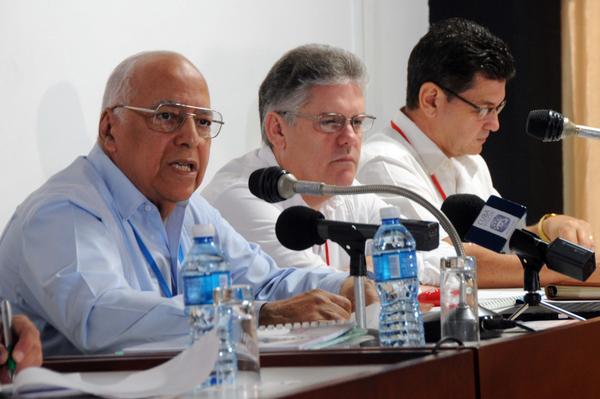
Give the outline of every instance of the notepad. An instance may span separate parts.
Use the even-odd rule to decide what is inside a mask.
[[[557,285],[550,285],[545,288],[545,292],[548,299],[557,300],[600,300],[600,287],[588,286],[579,286]]]
[[[277,351],[282,350],[296,350],[317,349],[336,344],[340,341],[339,338],[346,334],[355,333],[365,334],[366,330],[358,331],[352,331],[355,327],[355,323],[351,321],[322,321],[320,322],[309,322],[270,326],[262,326],[258,330],[259,345],[261,352]]]

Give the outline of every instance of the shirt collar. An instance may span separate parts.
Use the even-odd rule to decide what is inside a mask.
[[[144,196],[129,179],[112,161],[103,151],[97,143],[96,143],[88,155],[88,159],[95,168],[107,187],[112,196],[114,205],[123,219],[128,219],[142,206],[156,206]],[[188,201],[182,201],[176,205],[186,207]]]
[[[411,147],[429,174],[434,174],[445,164],[451,161],[435,143],[405,114],[400,109],[394,119],[394,123],[398,126],[410,141],[410,144],[406,143],[410,149]],[[401,140],[404,141],[403,137]]]

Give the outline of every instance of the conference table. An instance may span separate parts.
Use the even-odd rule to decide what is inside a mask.
[[[329,398],[333,397],[356,398],[372,397],[381,398],[525,398],[550,396],[557,397],[600,398],[600,346],[594,341],[600,338],[600,318],[586,321],[571,323],[533,333],[508,333],[499,338],[482,341],[478,347],[443,347],[436,350],[431,346],[420,348],[366,348],[310,351],[275,352],[261,354],[261,387],[244,397]],[[62,372],[87,372],[91,373],[124,372],[149,368],[160,364],[174,355],[164,353],[126,356],[65,357],[46,359],[44,366]],[[200,393],[193,397],[205,397]]]

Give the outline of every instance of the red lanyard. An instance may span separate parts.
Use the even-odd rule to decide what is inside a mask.
[[[435,174],[432,174],[430,177],[436,189],[441,196],[442,200],[446,200],[446,195]],[[411,142],[401,129],[393,122],[395,121],[391,121],[391,127],[398,132],[407,143],[412,146]]]
[[[330,266],[330,258],[328,245],[328,241],[325,241],[325,245],[324,243],[325,248],[325,252],[326,262],[327,266]]]

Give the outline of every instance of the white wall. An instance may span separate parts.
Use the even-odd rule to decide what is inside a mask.
[[[257,90],[268,69],[284,52],[298,45],[310,42],[325,43],[345,48],[362,57],[367,64],[371,78],[367,100],[367,110],[379,117],[378,126],[386,122],[404,100],[406,59],[410,50],[427,28],[428,9],[426,0],[193,0],[17,0],[0,0],[0,228],[5,225],[17,205],[50,176],[67,165],[78,155],[87,154],[95,139],[104,84],[113,67],[124,58],[139,51],[165,49],[182,52],[201,69],[209,84],[213,106],[224,114],[226,124],[220,136],[214,141],[206,182],[227,161],[257,146],[260,141],[257,105]]]

